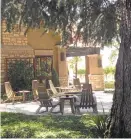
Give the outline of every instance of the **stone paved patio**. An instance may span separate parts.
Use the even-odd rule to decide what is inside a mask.
[[[11,104],[13,103],[8,103],[0,104],[0,112],[11,112],[22,113],[30,115],[34,115],[35,113],[35,112],[39,106],[39,102],[30,102],[22,103],[18,102],[13,105]],[[111,108],[112,103],[112,99],[113,95],[112,93],[105,93],[102,91],[96,91],[98,92],[94,92],[96,96],[97,100],[98,113],[100,114],[103,113],[103,108],[105,112],[105,113],[109,113]],[[67,103],[64,107],[64,115],[72,115],[70,105],[68,104]],[[85,114],[88,113],[93,114],[93,112],[92,108],[88,109],[81,109],[81,114]],[[59,107],[56,107],[54,111],[58,111],[59,109]],[[41,115],[48,114],[47,111],[46,113],[41,113],[43,114]],[[43,108],[42,108],[43,110],[45,109]],[[59,115],[61,115],[60,113]]]

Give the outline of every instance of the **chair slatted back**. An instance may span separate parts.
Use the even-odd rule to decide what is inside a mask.
[[[10,82],[5,82],[4,85],[5,83],[5,88],[6,94],[8,98],[14,97],[14,95],[15,95],[11,86]]]
[[[38,89],[38,80],[32,80],[32,90]]]
[[[84,89],[82,90],[81,99],[80,106],[81,108],[85,108],[89,107],[89,108],[94,105],[93,104],[94,101],[92,92],[91,85],[88,89]]]
[[[81,89],[81,86],[79,78],[75,78],[77,79],[73,79],[73,83],[74,85],[77,89]]]
[[[34,98],[34,99],[38,97],[38,80],[32,80],[32,90]]]
[[[38,92],[45,92],[46,90],[45,84],[43,83],[38,83]]]
[[[46,100],[42,99],[44,100],[40,100],[42,106],[47,107],[52,107],[52,105],[51,100]]]
[[[54,86],[52,80],[49,80],[49,84],[50,88],[52,91],[54,95],[58,94],[58,92]]]
[[[50,97],[48,93],[46,92],[40,92],[38,93],[39,99],[39,100],[42,106],[47,107],[52,107],[52,105]]]
[[[92,89],[92,84],[86,83],[84,83],[82,87],[82,89],[88,89],[88,88]],[[92,90],[91,89],[91,91],[92,91]]]

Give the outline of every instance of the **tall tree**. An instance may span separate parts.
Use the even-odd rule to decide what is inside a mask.
[[[78,61],[79,63],[82,59],[79,57],[73,57],[69,62],[70,64],[70,66],[73,70],[74,75],[75,73],[75,78],[77,78],[78,66]]]
[[[121,0],[119,3],[119,9],[121,21],[121,25],[120,32],[121,42],[119,52],[118,60],[116,65],[115,84],[115,91],[113,99],[113,103],[111,111],[110,119],[107,128],[107,137],[111,137],[116,138],[114,137],[120,138],[131,137],[131,111],[130,113],[131,105],[131,1],[129,0]]]
[[[27,33],[29,28],[42,27],[46,30],[53,29],[57,33],[61,33],[62,42],[61,42],[63,46],[67,45],[72,37],[72,34],[76,33],[76,40],[81,39],[86,46],[91,43],[94,45],[99,43],[102,46],[106,44],[111,42],[115,38],[120,38],[120,44],[118,60],[116,65],[115,84],[115,90],[109,123],[108,123],[106,135],[108,137],[131,137],[131,111],[130,113],[131,105],[131,63],[130,65],[131,57],[131,0],[115,0],[114,2],[109,0],[2,0],[2,18],[6,19],[7,23],[7,30],[9,31],[13,30],[14,24],[18,23],[20,29],[22,24],[28,27],[25,33]]]

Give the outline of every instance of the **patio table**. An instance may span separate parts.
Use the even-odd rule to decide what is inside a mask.
[[[80,92],[82,90],[78,89],[71,87],[60,87],[63,93],[64,92]]]
[[[26,90],[20,90],[22,91],[18,91],[18,93],[22,93],[23,97],[23,102],[25,102],[27,97],[27,93],[28,94],[32,91]]]
[[[74,115],[75,111],[74,106],[75,97],[73,96],[65,95],[67,96],[62,96],[60,97],[60,101],[61,105],[60,106],[60,110],[63,116],[64,112],[64,104],[65,100],[69,100],[70,102],[71,110]]]

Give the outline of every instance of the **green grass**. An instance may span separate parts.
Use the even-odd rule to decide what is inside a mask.
[[[1,137],[4,138],[92,138],[103,137],[101,133],[100,135],[99,132],[97,129],[96,123],[93,120],[95,116],[83,115],[85,116],[59,116],[54,115],[40,116],[26,115],[18,113],[10,113],[2,112],[1,115]]]

